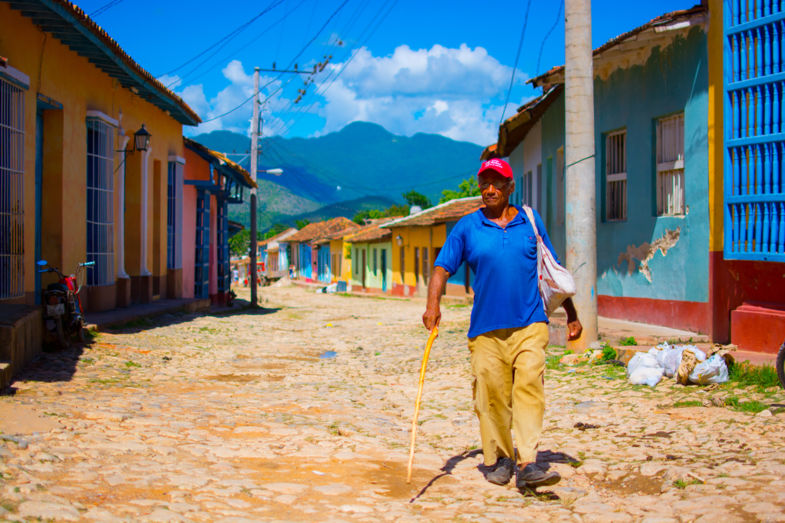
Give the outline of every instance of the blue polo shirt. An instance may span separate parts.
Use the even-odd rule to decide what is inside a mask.
[[[548,321],[538,289],[537,272],[536,236],[529,220],[521,207],[513,206],[520,212],[503,228],[488,219],[480,209],[460,219],[448,236],[435,262],[450,274],[455,274],[463,261],[467,261],[475,276],[472,286],[475,294],[468,337],[472,338],[496,329],[524,327],[533,323]],[[533,210],[536,225],[546,245],[558,260],[539,213]]]

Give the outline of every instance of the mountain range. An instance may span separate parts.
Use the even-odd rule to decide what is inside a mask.
[[[276,223],[292,224],[299,219],[314,221],[342,215],[350,218],[359,210],[384,209],[395,203],[404,203],[402,194],[414,189],[436,203],[445,189],[456,189],[461,181],[474,175],[483,147],[472,143],[455,141],[440,135],[419,133],[409,137],[392,134],[380,125],[366,122],[353,122],[339,131],[314,138],[284,138],[276,136],[262,139],[260,143],[259,188],[259,230],[263,231]],[[191,137],[211,149],[221,151],[250,171],[250,138],[244,135],[228,131],[214,131]],[[249,225],[249,209],[247,204],[230,206],[230,219]],[[265,169],[279,168],[283,170],[282,176],[266,175]]]

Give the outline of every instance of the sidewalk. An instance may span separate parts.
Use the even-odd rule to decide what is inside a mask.
[[[101,330],[108,327],[133,321],[142,318],[179,311],[193,312],[208,309],[210,305],[210,299],[172,299],[160,300],[145,304],[134,305],[129,307],[113,309],[108,311],[86,314],[87,329]]]

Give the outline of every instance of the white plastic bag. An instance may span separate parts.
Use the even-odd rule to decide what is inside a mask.
[[[538,231],[531,208],[525,204],[523,207],[531,224],[537,239],[537,252],[538,284],[545,311],[548,317],[568,298],[576,294],[576,286],[570,271],[558,264],[550,250],[544,243]]]
[[[635,372],[639,368],[647,367],[652,368],[661,368],[656,358],[650,354],[641,352],[638,352],[631,358],[627,366],[627,375],[629,376]]]
[[[638,367],[629,377],[629,382],[638,385],[647,385],[653,387],[662,379],[663,373],[663,368],[659,367]]]
[[[689,382],[701,385],[716,383],[725,383],[729,378],[728,369],[725,360],[717,354],[715,354],[698,364],[689,375]]]

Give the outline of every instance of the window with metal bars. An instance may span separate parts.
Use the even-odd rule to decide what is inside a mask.
[[[24,177],[24,101],[23,90],[0,77],[0,299],[20,297],[24,295],[24,193],[23,189]]]
[[[86,188],[87,206],[87,261],[95,262],[93,269],[87,272],[87,285],[104,285],[114,282],[114,171],[113,167],[114,145],[114,128],[102,119],[90,117],[86,120],[87,134],[87,184]]]
[[[724,231],[724,255],[726,259],[739,259],[773,261],[785,261],[785,178],[783,172],[785,157],[785,130],[783,126],[783,93],[785,89],[785,64],[783,59],[785,27],[785,5],[780,0],[732,0],[724,11],[725,63],[725,141],[726,155],[724,179],[725,210]]]
[[[626,161],[626,130],[623,130],[607,134],[605,140],[605,167],[606,189],[605,213],[607,221],[622,221],[627,219],[627,184]]]
[[[656,129],[657,215],[683,215],[685,211],[684,172],[684,113],[674,115],[658,119]]]
[[[172,269],[176,268],[176,218],[177,170],[177,163],[170,161],[168,164],[167,189],[167,268]]]

